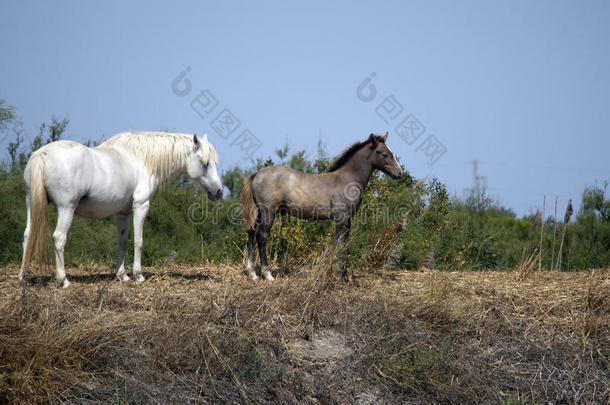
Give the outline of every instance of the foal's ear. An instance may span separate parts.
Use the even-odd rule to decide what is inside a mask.
[[[387,130],[385,135],[381,137],[381,141],[385,143],[387,139],[388,135],[388,131]]]
[[[373,149],[376,147],[378,142],[373,133],[371,133],[369,137],[369,141],[371,144],[371,146],[369,146]]]

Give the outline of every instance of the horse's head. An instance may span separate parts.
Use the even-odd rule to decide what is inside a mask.
[[[398,163],[393,153],[385,142],[388,136],[388,132],[383,136],[376,136],[373,134],[370,135],[369,140],[370,145],[368,146],[374,151],[371,155],[371,162],[374,168],[381,171],[395,179],[402,177],[403,171],[401,167]]]
[[[210,200],[216,200],[222,197],[223,190],[223,186],[217,171],[217,162],[216,153],[211,145],[207,142],[207,134],[200,140],[195,134],[193,137],[193,149],[189,156],[187,166],[187,173],[191,178],[202,190],[206,191]]]

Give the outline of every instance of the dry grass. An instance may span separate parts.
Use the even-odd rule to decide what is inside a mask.
[[[518,280],[522,281],[529,277],[529,276],[534,270],[536,263],[540,263],[541,255],[541,250],[535,250],[531,254],[523,259],[519,266],[516,270]]]
[[[513,272],[355,272],[356,283],[342,283],[335,273],[337,255],[330,253],[308,268],[295,269],[272,282],[251,282],[241,269],[225,266],[187,267],[174,265],[146,270],[148,279],[144,284],[114,282],[111,268],[68,268],[73,286],[66,290],[56,288],[53,280],[46,285],[30,284],[24,297],[16,281],[17,266],[0,269],[0,403],[217,403],[459,403],[468,402],[515,403],[529,402],[608,403],[609,360],[609,271],[601,270],[575,273],[533,272],[520,281]]]
[[[408,212],[387,228],[381,237],[375,239],[375,235],[371,235],[372,239],[369,242],[364,262],[367,264],[368,270],[373,271],[382,267],[382,266],[388,259],[388,253],[396,244],[403,232],[407,223],[408,217]]]

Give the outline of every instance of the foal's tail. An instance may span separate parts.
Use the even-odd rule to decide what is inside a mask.
[[[242,210],[243,216],[247,230],[253,229],[258,213],[258,209],[254,200],[252,192],[252,182],[256,173],[249,176],[246,181],[243,188],[241,195],[242,206]]]
[[[48,224],[48,202],[45,184],[46,184],[46,165],[43,153],[34,153],[31,158],[26,169],[26,178],[29,173],[29,191],[30,207],[28,220],[29,224],[29,232],[24,250],[22,268],[29,266],[35,254],[39,256],[40,261],[45,265],[47,264],[47,254],[46,243]]]

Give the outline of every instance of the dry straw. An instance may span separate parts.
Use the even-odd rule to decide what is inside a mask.
[[[509,403],[528,386],[531,402],[606,403],[610,377],[603,355],[609,346],[609,271],[553,273],[531,272],[537,256],[529,257],[529,266],[518,280],[510,272],[394,272],[376,275],[357,268],[358,283],[342,283],[335,272],[343,252],[330,249],[312,263],[270,282],[252,282],[243,272],[243,266],[194,267],[175,265],[143,269],[150,275],[144,284],[113,282],[114,268],[67,268],[74,282],[69,290],[56,289],[52,284],[28,288],[27,308],[21,308],[14,266],[0,270],[0,402],[5,403],[308,403],[358,403],[366,392],[377,403]],[[317,351],[334,356],[309,356]]]
[[[557,270],[561,270],[562,258],[562,252],[566,230],[567,225],[570,220],[573,213],[572,200],[570,199],[566,208],[566,211],[564,216],[564,220],[561,239],[560,245],[558,253],[557,264]]]
[[[558,199],[556,195],[555,202],[554,210],[554,214],[553,239],[552,245],[551,260],[551,269],[554,269],[555,249],[556,242],[557,226],[557,209]]]
[[[539,270],[540,272],[542,263],[541,264],[542,258],[542,243],[543,239],[544,221],[546,205],[546,196],[545,194],[543,201],[543,205],[541,217],[540,240],[539,244],[538,265],[538,272]]]
[[[535,249],[525,260],[521,262],[517,270],[517,280],[524,280],[529,277],[529,276],[534,269],[536,262],[540,263],[541,251]]]
[[[527,240],[526,240],[522,249],[522,252],[520,266],[524,265],[525,262],[529,259],[530,255],[527,253],[529,249],[529,241],[535,233],[536,230],[541,221],[542,215],[540,211],[541,210],[537,210],[531,225],[530,228]]]
[[[370,270],[374,271],[382,267],[385,262],[387,262],[390,251],[398,245],[398,242],[405,229],[408,222],[408,218],[410,210],[399,217],[395,223],[388,227],[385,231],[382,236],[374,240],[369,242],[365,258],[365,262]]]

